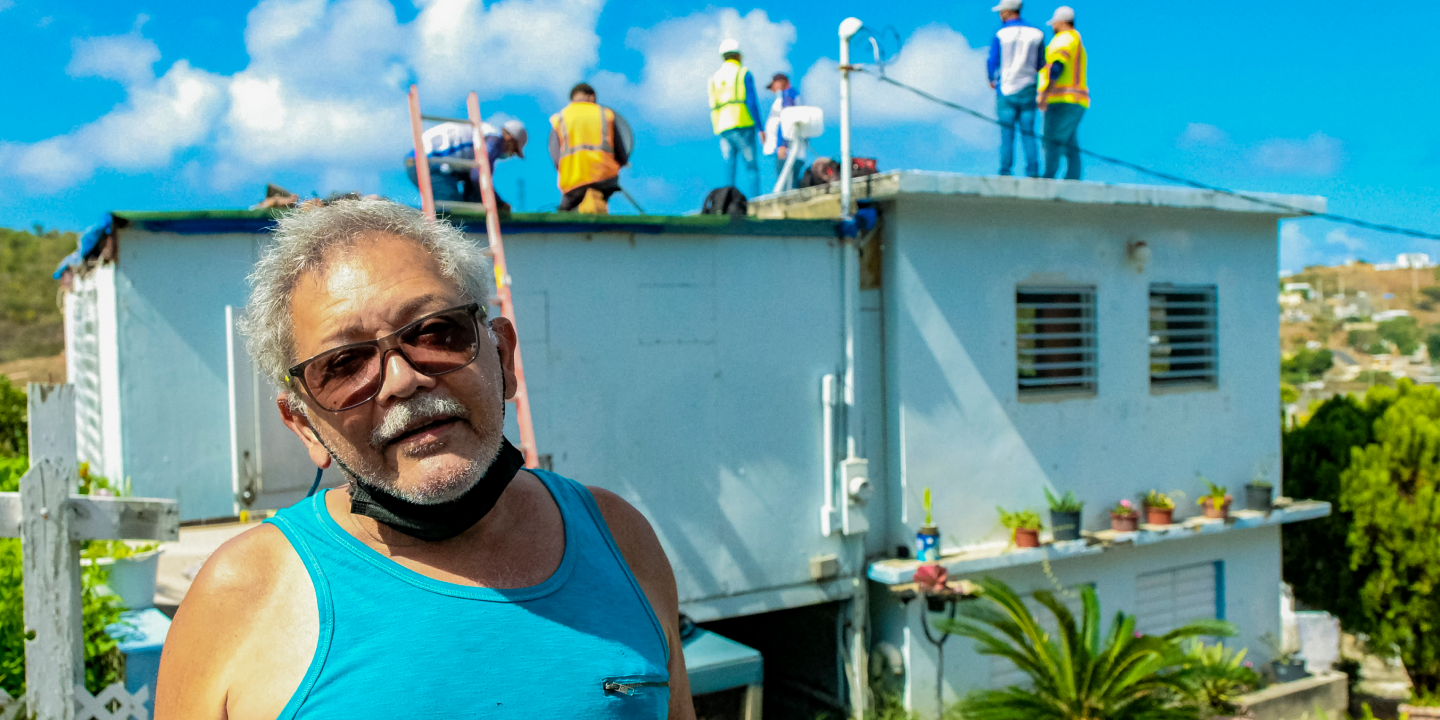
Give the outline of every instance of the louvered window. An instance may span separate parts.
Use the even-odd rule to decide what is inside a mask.
[[[1093,286],[1069,287],[1048,287],[1020,286],[1016,293],[1017,382],[1020,395],[1060,392],[1094,392],[1096,385],[1095,290]]]
[[[1216,286],[1185,286],[1164,284],[1151,286],[1149,303],[1150,333],[1150,375],[1152,387],[1188,384],[1216,384],[1218,375],[1217,321],[1216,314]]]

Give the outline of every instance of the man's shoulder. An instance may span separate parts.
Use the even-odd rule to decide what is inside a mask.
[[[186,604],[202,604],[233,608],[263,606],[269,598],[286,590],[294,572],[305,573],[304,565],[289,540],[276,525],[265,523],[246,531],[224,543],[204,563],[186,594]]]
[[[650,523],[640,511],[618,494],[600,487],[586,485],[586,489],[590,492],[616,544],[635,570],[635,564],[648,564],[658,561],[666,562],[663,550]]]

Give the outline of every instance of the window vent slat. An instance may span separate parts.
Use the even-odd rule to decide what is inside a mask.
[[[1218,382],[1218,331],[1216,289],[1214,285],[1190,286],[1166,284],[1155,284],[1150,286],[1150,378],[1152,387],[1188,384],[1214,384]]]
[[[1062,392],[1091,392],[1095,391],[1097,371],[1095,316],[1095,290],[1093,286],[1059,287],[1018,286],[1016,291],[1017,387],[1021,395]]]

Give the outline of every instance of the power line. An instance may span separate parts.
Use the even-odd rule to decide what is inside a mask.
[[[1076,148],[1081,154],[1103,162],[1132,170],[1139,173],[1172,182],[1224,195],[1303,216],[1318,218],[1370,230],[1430,240],[1440,240],[1440,234],[1374,222],[1326,212],[1316,212],[1284,203],[1204,183],[1150,168],[1128,161],[1081,148]],[[870,74],[882,81],[908,91],[930,101],[998,126],[1004,126],[1000,121],[973,109],[944,99],[920,89],[889,77],[884,72],[884,64],[879,64],[879,73],[870,73],[865,68],[851,65],[851,70]],[[1032,138],[1040,138],[1032,131],[1027,131],[1016,126],[1016,131]]]

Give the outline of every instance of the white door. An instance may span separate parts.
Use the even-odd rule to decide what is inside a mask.
[[[304,498],[313,482],[316,469],[298,438],[281,421],[276,404],[277,389],[265,378],[259,375],[244,347],[244,340],[237,327],[242,309],[227,305],[225,312],[227,338],[232,468],[232,489],[235,494],[235,511],[273,509],[289,506]],[[343,484],[343,473],[333,468],[325,472],[323,484],[328,487]]]
[[[1136,578],[1135,603],[1136,631],[1152,635],[1163,634],[1197,619],[1215,619],[1221,615],[1218,595],[1220,563],[1207,562],[1142,574]]]

